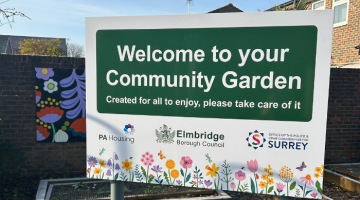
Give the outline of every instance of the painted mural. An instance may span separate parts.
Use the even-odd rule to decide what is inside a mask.
[[[36,137],[38,142],[43,142],[47,143],[52,142],[86,142],[86,122],[85,118],[86,114],[86,98],[85,75],[85,70],[73,69],[35,68],[36,74],[35,90],[36,98]]]

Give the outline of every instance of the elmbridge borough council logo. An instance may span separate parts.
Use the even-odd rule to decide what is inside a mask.
[[[248,146],[250,147],[254,147],[252,148],[256,149],[260,147],[263,147],[264,142],[265,144],[266,138],[265,140],[264,135],[263,133],[259,133],[256,129],[254,132],[249,132],[249,135],[246,140],[248,141]]]
[[[166,125],[163,125],[163,127],[160,127],[158,131],[156,128],[155,132],[157,137],[157,140],[155,140],[159,143],[166,143],[170,144],[174,142],[174,140],[173,140],[175,136],[175,130],[173,130]]]

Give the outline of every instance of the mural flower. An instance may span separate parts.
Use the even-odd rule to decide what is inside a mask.
[[[53,124],[54,123],[61,119],[64,113],[64,111],[57,107],[52,106],[50,107],[46,107],[38,112],[37,113],[37,117],[42,121],[46,123],[50,123],[52,125],[53,133],[53,138],[52,142],[55,142],[55,128]]]
[[[283,166],[280,171],[280,172],[279,176],[282,181],[286,183],[287,187],[287,195],[288,197],[289,193],[288,183],[292,180],[293,174],[291,170],[291,169],[286,166]]]
[[[239,170],[238,172],[235,172],[235,178],[240,181],[242,181],[246,179],[246,174],[243,172]]]
[[[122,164],[123,166],[121,167],[127,171],[130,171],[128,170],[132,169],[132,161],[129,162],[126,158],[125,161],[122,162]]]
[[[279,196],[280,194],[283,190],[285,186],[284,184],[280,183],[276,183],[277,189],[278,193],[279,191]]]
[[[269,166],[266,168],[264,168],[264,170],[266,173],[261,175],[261,177],[264,181],[265,179],[266,187],[265,191],[266,195],[269,191],[273,190],[271,189],[268,190],[268,186],[274,184],[274,182],[273,178],[269,178],[274,175],[273,174],[271,171],[272,170],[271,165],[267,165]],[[270,187],[273,188],[273,187],[274,186]]]
[[[52,93],[58,90],[58,83],[52,79],[48,79],[50,80],[44,82],[44,86],[43,90],[49,92],[47,93]]]
[[[193,160],[192,162],[191,158],[188,156],[185,157],[185,156],[181,158],[180,165],[184,168],[191,168],[192,166]]]
[[[111,169],[108,169],[106,174],[107,176],[111,176],[112,174],[111,173]]]
[[[255,185],[254,189],[252,189],[252,192],[255,193],[255,192],[258,193],[258,188],[257,183],[258,175],[256,174],[255,173],[258,169],[258,163],[256,159],[254,160],[247,161],[247,166],[250,171],[254,173],[254,180],[253,182],[252,177],[251,179],[252,185],[254,181],[256,181],[255,182],[254,186]]]
[[[78,118],[80,119],[76,119],[70,126],[68,130],[72,132],[73,136],[82,136],[80,137],[85,138],[86,136],[86,118]]]
[[[36,89],[36,102],[37,104],[40,100],[42,95],[41,91],[37,91]]]
[[[41,141],[44,140],[49,137],[50,133],[48,132],[47,128],[42,127],[44,126],[36,125],[37,135],[37,141]]]
[[[55,134],[54,139],[55,137],[55,142],[67,142],[69,137],[67,133],[62,130],[57,130],[59,131]]]
[[[95,168],[94,173],[95,174],[99,175],[102,171],[100,168]]]
[[[115,153],[114,159],[117,161],[118,159],[119,161],[118,155]]]
[[[306,192],[306,186],[309,185],[313,185],[314,183],[312,179],[311,180],[311,175],[309,174],[304,177],[300,177],[300,180],[305,183],[305,185],[303,189],[303,197],[304,199],[306,195],[310,192],[311,192],[311,190]]]
[[[91,167],[95,167],[97,164],[97,159],[95,157],[91,156],[90,157],[88,160],[88,165]]]
[[[178,178],[180,174],[178,170],[175,169],[171,170],[170,176],[171,174],[171,176],[174,180]]]
[[[112,166],[112,162],[111,159],[108,159],[107,165],[110,166]]]
[[[54,76],[54,73],[52,68],[35,68],[36,74],[36,76],[38,79],[42,79],[46,81],[47,80],[51,77]]]
[[[209,180],[205,180],[204,182],[207,187],[207,188],[212,185],[212,182]]]
[[[169,169],[173,169],[175,166],[175,162],[172,160],[170,159],[166,161],[165,166]]]
[[[311,197],[316,198],[316,196],[319,194],[314,192],[311,194],[310,195]]]
[[[120,170],[120,167],[118,163],[116,163],[115,168],[115,170]]]
[[[162,173],[161,169],[163,168],[158,165],[156,167],[155,165],[152,169],[151,167],[151,170],[158,173]]]
[[[266,188],[266,184],[267,186],[266,182],[262,181],[261,180],[259,185],[262,189]]]
[[[206,176],[210,175],[212,179],[215,175],[216,178],[217,171],[221,168],[220,167],[216,167],[216,165],[214,162],[211,168],[210,168],[208,164],[205,168],[205,169],[209,170],[206,174]]]
[[[106,168],[105,160],[99,160],[99,164],[101,167]]]
[[[181,186],[182,182],[181,180],[177,180],[176,182],[179,186],[180,184]]]
[[[145,154],[142,154],[142,156],[140,160],[146,167],[147,165],[147,170],[145,174],[144,171],[145,173],[145,168],[144,170],[142,166],[142,170],[146,180],[146,184],[148,181],[148,177],[150,181],[152,180],[150,176],[149,178],[149,166],[151,166],[152,165],[154,161],[153,154],[148,153],[150,152],[145,152]]]
[[[232,183],[231,181],[230,186],[233,190],[233,192],[236,187],[236,185],[233,181]]]

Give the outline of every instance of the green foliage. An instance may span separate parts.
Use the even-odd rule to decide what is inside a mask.
[[[114,180],[117,180],[118,179],[119,173],[117,173],[114,178]]]
[[[307,10],[311,4],[311,2],[307,2],[300,0],[293,0],[293,5],[288,7],[282,7],[279,5],[275,6],[270,10],[275,11],[283,11],[300,10]]]
[[[142,172],[145,177],[147,176],[146,171],[143,167],[142,165],[141,168]]]
[[[291,182],[290,189],[291,190],[293,190],[296,186],[296,182],[295,180],[292,184]]]
[[[229,176],[232,174],[231,170],[230,168],[229,170],[230,166],[227,162],[226,164],[226,159],[222,165],[223,169],[221,173],[226,176],[222,178],[221,181],[225,182],[227,187],[227,190],[229,190],[229,181],[230,183],[233,179],[234,181],[234,178]]]
[[[156,176],[151,176],[153,177],[150,177],[147,183],[151,183],[152,181],[155,177]]]
[[[24,157],[23,159],[23,154],[20,150],[15,148],[9,140],[5,140],[3,135],[1,132],[0,134],[0,180],[5,178],[7,174],[7,169],[9,168],[8,164],[12,164],[12,169],[17,168],[19,172],[19,175],[22,175],[21,164],[23,163]],[[1,118],[0,120],[0,126],[1,124]]]
[[[275,186],[271,186],[268,190],[268,193],[271,193],[273,191],[274,187]]]
[[[143,178],[139,170],[139,166],[138,163],[135,167],[135,172],[136,180],[141,183],[143,179]]]
[[[239,187],[239,191],[242,192],[247,192],[249,189],[248,183],[247,183],[243,185],[240,186],[242,187]]]
[[[170,183],[169,178],[166,172],[164,170],[164,175],[165,179],[169,185],[171,185],[171,181]]]
[[[123,181],[127,181],[128,180],[127,175],[125,175],[122,171],[120,174],[120,179]]]
[[[294,197],[300,197],[300,191],[297,187],[296,189],[296,196]]]
[[[322,194],[322,189],[319,181],[317,180],[315,185],[317,189],[317,191],[320,193],[318,194]]]
[[[57,56],[63,56],[64,52],[60,46],[61,41],[60,39],[44,40],[46,39],[37,40],[33,39],[30,39],[26,40],[22,41],[24,42],[19,42],[20,55],[21,54],[34,55],[38,55]]]
[[[255,190],[255,185],[253,180],[251,177],[251,189],[252,193],[256,193]]]

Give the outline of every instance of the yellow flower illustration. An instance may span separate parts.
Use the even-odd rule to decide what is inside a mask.
[[[273,172],[269,172],[269,177],[273,177]]]
[[[324,169],[324,164],[322,164],[321,168]]]
[[[95,174],[99,174],[103,171],[99,168],[95,168],[94,173]]]
[[[211,168],[210,168],[208,164],[205,168],[205,169],[209,170],[206,174],[206,176],[211,175],[211,179],[212,178],[215,176],[216,178],[216,173],[220,168],[221,167],[216,167],[215,163],[214,162]]]
[[[172,178],[176,179],[177,178],[179,177],[179,171],[175,169],[174,169],[172,170],[171,170],[170,174]]]
[[[166,164],[165,164],[168,169],[173,169],[175,166],[175,162],[172,160],[170,159],[166,161]]]
[[[267,172],[270,170],[268,168],[264,168],[264,171]]]
[[[266,180],[267,179],[267,175],[266,174],[262,174],[261,177],[261,179]]]
[[[320,167],[316,167],[315,170],[318,174],[319,173],[322,171],[322,168]]]
[[[271,167],[269,163],[268,168],[269,166],[269,171],[273,169]]]
[[[261,181],[259,185],[263,190],[266,186],[266,182],[262,181]]]
[[[314,176],[314,177],[319,178],[320,174],[319,176],[319,173],[315,173]]]
[[[273,178],[269,178],[268,180],[268,184],[271,184],[269,185],[274,184],[274,182]]]
[[[290,167],[289,169],[287,166],[283,166],[280,171],[280,172],[279,176],[282,181],[285,182],[290,182],[292,180],[293,174]]]
[[[128,170],[132,169],[132,161],[129,162],[126,158],[125,161],[122,162],[123,166],[121,167],[124,169],[126,169],[126,171],[130,171]]]
[[[99,160],[99,163],[101,167],[106,168],[105,160]]]

